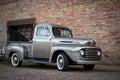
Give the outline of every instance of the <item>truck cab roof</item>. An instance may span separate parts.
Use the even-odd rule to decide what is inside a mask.
[[[36,26],[45,26],[56,27],[60,27],[65,28],[65,26],[63,26],[55,24],[39,24]]]

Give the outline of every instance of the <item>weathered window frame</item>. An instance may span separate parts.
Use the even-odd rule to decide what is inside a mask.
[[[32,39],[33,37],[33,31],[34,33],[35,20],[37,19],[33,18],[29,18],[31,19],[26,19],[16,20],[8,21],[7,25],[8,27],[8,34],[10,33],[12,34],[8,36],[11,36],[7,39],[10,41],[28,41]],[[30,35],[28,35],[29,32]]]

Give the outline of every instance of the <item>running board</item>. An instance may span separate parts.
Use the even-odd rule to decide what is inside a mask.
[[[49,64],[49,60],[41,60],[29,59],[25,59],[22,61],[33,62],[45,64]]]

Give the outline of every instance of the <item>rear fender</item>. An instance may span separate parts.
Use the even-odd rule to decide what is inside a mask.
[[[25,55],[24,51],[25,53],[25,47],[23,46],[8,46],[7,49],[6,58],[7,58],[11,57],[13,53],[17,53],[20,57],[20,60],[23,60]]]

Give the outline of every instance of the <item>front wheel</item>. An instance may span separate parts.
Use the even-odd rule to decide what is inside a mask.
[[[11,63],[13,67],[17,67],[21,66],[22,62],[21,60],[20,62],[20,58],[18,54],[17,53],[13,53],[11,57]]]
[[[57,57],[57,66],[58,70],[63,71],[67,70],[69,65],[69,60],[67,55],[63,53],[60,53]]]
[[[95,64],[85,64],[87,65],[83,65],[84,69],[88,70],[92,70],[95,66]]]

